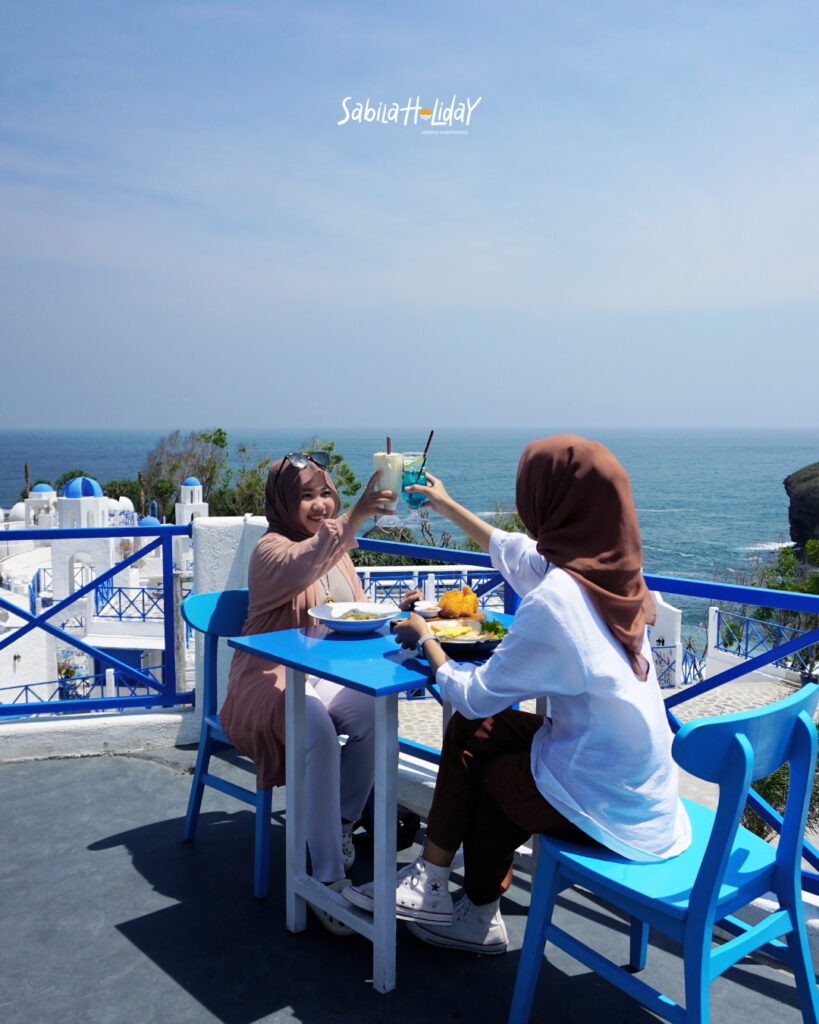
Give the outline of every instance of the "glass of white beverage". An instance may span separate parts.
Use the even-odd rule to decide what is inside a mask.
[[[387,490],[401,493],[404,468],[404,453],[379,451],[373,454],[373,464],[374,470],[382,470],[378,485],[378,490]],[[393,514],[397,506],[397,500],[383,503],[384,508]]]

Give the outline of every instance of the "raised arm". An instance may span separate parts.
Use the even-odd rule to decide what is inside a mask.
[[[435,512],[445,517],[477,544],[486,553],[489,549],[489,540],[494,528],[454,500],[448,493],[440,479],[426,472],[428,486],[412,485],[406,488],[408,492],[417,492],[423,494],[426,499],[425,503],[431,506]]]

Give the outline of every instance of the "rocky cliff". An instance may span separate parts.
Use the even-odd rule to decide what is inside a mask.
[[[797,547],[803,547],[808,539],[819,538],[819,462],[807,466],[786,477],[783,484],[790,500],[789,511],[789,521],[791,538]]]

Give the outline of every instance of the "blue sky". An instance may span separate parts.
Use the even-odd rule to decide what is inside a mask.
[[[815,426],[819,332],[819,9],[815,2],[579,2],[387,4],[6,0],[0,8],[0,425],[8,427],[373,425],[652,426]],[[448,101],[479,102],[466,135],[422,134],[423,125],[339,124],[343,102]]]

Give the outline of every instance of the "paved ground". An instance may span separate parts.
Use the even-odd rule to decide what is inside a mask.
[[[363,939],[330,937],[311,916],[306,933],[294,937],[284,929],[282,790],[273,797],[279,823],[273,830],[273,883],[270,898],[257,902],[251,894],[253,813],[215,790],[207,792],[197,842],[188,846],[180,841],[194,752],[169,749],[148,757],[104,756],[0,765],[0,1020],[5,1024],[173,1024],[281,1022],[405,1022],[505,1021],[529,904],[526,878],[517,880],[503,906],[512,942],[504,957],[484,958],[433,950],[419,943],[399,924],[398,989],[385,996],[371,991],[371,949]],[[533,1017],[554,1024],[647,1024],[656,1018],[552,948],[543,967]],[[737,1024],[753,1015],[786,1024],[801,1020],[790,975],[762,959],[732,970],[712,987],[712,1019],[720,1024]],[[560,915],[564,926],[587,939],[593,931],[602,949],[624,962],[628,943],[623,923],[602,906],[572,894],[562,901]],[[681,996],[679,951],[663,943],[651,947],[644,978]],[[359,835],[354,880],[371,878],[370,850],[366,836]],[[400,854],[403,863],[417,853],[417,847]]]

